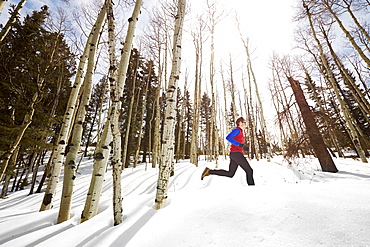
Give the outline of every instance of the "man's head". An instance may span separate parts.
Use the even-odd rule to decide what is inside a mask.
[[[246,125],[246,122],[244,118],[243,117],[239,117],[236,121],[237,128],[238,127],[244,127],[245,129]]]

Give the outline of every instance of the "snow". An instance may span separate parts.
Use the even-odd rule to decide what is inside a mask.
[[[175,175],[170,179],[168,205],[160,210],[153,210],[158,168],[151,168],[151,164],[141,164],[136,168],[125,169],[122,174],[123,210],[126,219],[121,225],[113,226],[112,193],[112,182],[111,169],[107,173],[98,215],[83,223],[79,223],[91,176],[92,160],[83,160],[76,181],[71,220],[56,225],[60,199],[61,183],[59,187],[53,209],[39,213],[39,209],[43,194],[28,195],[28,189],[9,194],[8,198],[0,200],[0,246],[30,246],[128,246],[132,247],[147,246],[153,247],[158,246],[322,246],[370,246],[370,166],[357,160],[351,159],[335,158],[339,173],[320,172],[318,161],[313,158],[295,159],[292,166],[280,157],[275,157],[269,162],[263,159],[259,161],[253,160],[249,162],[254,170],[255,186],[247,186],[244,170],[239,169],[233,178],[209,176],[202,181],[200,176],[205,167],[215,168],[216,164],[201,160],[197,168],[186,160],[175,164]],[[220,158],[218,168],[227,169],[229,160]]]

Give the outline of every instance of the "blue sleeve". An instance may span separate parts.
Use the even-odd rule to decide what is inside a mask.
[[[233,139],[236,136],[240,133],[240,130],[236,128],[234,129],[227,135],[226,140],[230,142],[232,144],[236,146],[238,146],[240,143]]]

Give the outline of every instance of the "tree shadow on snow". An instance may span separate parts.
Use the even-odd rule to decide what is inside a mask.
[[[152,217],[156,214],[157,210],[151,208],[139,219],[129,228],[118,237],[110,246],[113,247],[120,247],[124,246],[139,232],[141,228],[147,224]]]
[[[342,174],[351,175],[357,177],[368,179],[370,178],[370,176],[368,175],[361,174],[357,173],[355,173],[344,171],[339,171],[338,174]]]

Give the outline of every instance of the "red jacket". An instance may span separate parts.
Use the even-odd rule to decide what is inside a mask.
[[[237,145],[242,144],[244,144],[244,134],[242,129],[238,127],[237,127],[225,138],[232,144],[230,148],[230,153],[233,152],[239,152],[243,153],[242,148]],[[239,134],[238,132],[239,129]]]

